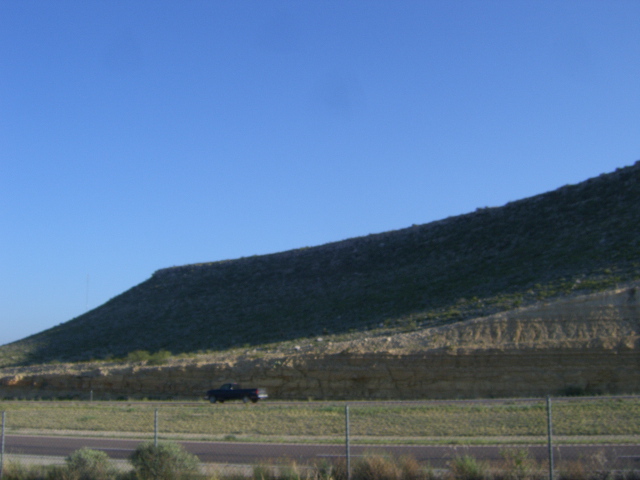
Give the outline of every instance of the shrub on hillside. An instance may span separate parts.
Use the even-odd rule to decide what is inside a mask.
[[[150,355],[147,363],[150,365],[161,365],[166,363],[171,356],[171,352],[165,350],[161,350]]]
[[[185,480],[195,478],[199,473],[199,461],[197,457],[189,453],[180,445],[175,443],[167,442],[160,443],[156,445],[152,442],[147,442],[138,446],[132,455],[130,460],[133,466],[137,479],[142,480]]]
[[[125,361],[129,363],[140,362],[148,361],[150,357],[151,356],[149,352],[145,350],[136,350],[131,352],[125,357]]]
[[[150,365],[161,365],[166,363],[171,356],[171,352],[166,350],[160,350],[154,353],[144,350],[136,350],[129,353],[123,360],[128,363],[132,363],[145,362]]]

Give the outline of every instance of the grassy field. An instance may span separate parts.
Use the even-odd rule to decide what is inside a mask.
[[[338,443],[343,441],[345,433],[345,403],[304,402],[280,404],[275,402],[252,405],[237,404],[211,405],[155,404],[147,402],[104,403],[100,402],[40,402],[10,401],[0,403],[0,410],[6,411],[6,433],[73,434],[104,436],[126,436],[144,438],[153,435],[155,413],[157,409],[160,437],[237,441],[296,441]],[[350,433],[354,443],[464,444],[481,443],[544,443],[547,435],[547,414],[545,400],[530,401],[452,402],[350,405]],[[640,443],[640,398],[559,399],[552,401],[554,436],[566,443],[587,443],[601,441],[624,443]]]

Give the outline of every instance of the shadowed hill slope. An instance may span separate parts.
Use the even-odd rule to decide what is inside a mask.
[[[338,334],[378,328],[405,330],[456,322],[578,292],[598,291],[622,282],[640,278],[640,161],[632,166],[534,197],[423,225],[314,247],[261,256],[158,270],[151,278],[89,312],[59,326],[0,348],[0,365],[80,360],[124,355],[138,349],[153,351],[165,349],[175,353],[225,349],[246,344],[261,344],[317,335]]]

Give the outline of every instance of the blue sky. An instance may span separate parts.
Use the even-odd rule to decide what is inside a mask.
[[[0,9],[0,345],[72,319],[147,279],[155,270],[171,266],[271,253],[421,224],[538,194],[634,163],[640,156],[640,1],[394,1],[143,1],[129,0],[61,1],[1,0]]]

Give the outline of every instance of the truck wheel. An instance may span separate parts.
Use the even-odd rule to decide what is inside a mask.
[[[215,403],[217,402],[217,398],[215,396],[211,396],[210,398],[209,396],[209,400],[211,403]]]
[[[252,403],[257,403],[259,399],[257,398],[253,398],[255,399],[251,399]]]
[[[242,399],[242,400],[245,404],[249,402],[249,398],[248,396],[244,396]]]

